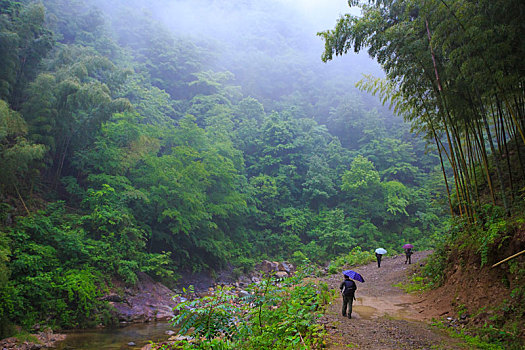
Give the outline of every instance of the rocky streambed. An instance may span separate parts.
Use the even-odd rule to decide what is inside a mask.
[[[175,332],[169,321],[174,315],[173,308],[180,302],[186,298],[193,298],[213,294],[217,285],[233,287],[231,292],[241,296],[248,292],[243,289],[251,283],[258,283],[265,276],[271,274],[278,278],[288,277],[295,272],[295,266],[287,262],[277,262],[265,260],[255,268],[253,273],[234,278],[233,269],[222,271],[214,279],[207,273],[195,274],[185,274],[179,282],[179,289],[172,290],[144,273],[138,273],[138,283],[134,287],[117,286],[115,291],[104,296],[100,299],[106,301],[114,307],[115,316],[118,320],[120,327],[70,331],[55,335],[52,331],[38,332],[34,335],[39,342],[20,341],[15,338],[9,338],[0,341],[0,349],[43,349],[47,348],[88,350],[95,349],[139,349],[149,341],[160,341],[168,339]],[[190,284],[194,286],[194,292],[190,295],[181,296],[183,287],[187,288]]]
[[[270,273],[277,278],[285,278],[295,273],[295,266],[287,262],[277,262],[265,260],[250,274],[241,276],[235,279],[231,270],[222,271],[215,279],[208,274],[188,274],[181,279],[178,290],[171,290],[161,283],[155,281],[145,273],[139,273],[137,284],[132,288],[125,288],[123,295],[111,294],[104,297],[115,308],[120,324],[138,323],[170,320],[174,316],[173,309],[181,300],[183,287],[194,286],[194,292],[191,296],[185,294],[183,298],[199,297],[214,292],[215,285],[232,286],[235,293],[240,294],[244,292],[243,288],[252,283],[257,283]]]
[[[176,293],[161,283],[154,281],[151,277],[144,273],[138,273],[138,283],[132,288],[124,288],[122,294],[109,294],[102,299],[107,301],[113,306],[118,318],[120,324],[123,325],[131,323],[141,323],[159,321],[166,321],[174,317],[173,308],[177,305],[178,301],[175,297]]]

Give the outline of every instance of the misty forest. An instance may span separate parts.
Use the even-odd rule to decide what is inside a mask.
[[[250,273],[263,261],[287,261],[297,267],[297,274],[279,285],[270,278],[252,287],[248,304],[233,302],[226,286],[219,299],[192,299],[191,310],[180,306],[176,320],[182,331],[200,335],[158,349],[314,349],[326,347],[326,330],[316,322],[333,297],[327,285],[316,291],[303,277],[343,271],[343,267],[369,263],[380,246],[392,257],[403,253],[403,244],[412,243],[418,251],[433,250],[415,277],[425,291],[452,285],[447,276],[462,270],[463,276],[485,276],[499,297],[485,304],[456,303],[454,311],[474,317],[490,310],[469,334],[495,346],[520,346],[525,338],[525,255],[517,256],[495,269],[490,266],[525,249],[525,42],[525,5],[519,0],[320,1],[316,6],[309,1],[147,0],[0,0],[0,338],[33,332],[36,325],[57,331],[119,324],[106,295],[135,287],[143,274],[177,291],[187,276],[205,274],[213,278],[227,270],[233,279]],[[243,315],[244,322],[231,321],[236,313]]]

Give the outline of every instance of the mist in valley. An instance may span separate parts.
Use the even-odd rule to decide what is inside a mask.
[[[330,89],[334,94],[355,89],[354,84],[366,74],[377,76],[383,75],[378,65],[363,52],[359,54],[350,53],[325,64],[320,59],[325,44],[316,33],[332,28],[339,16],[345,13],[355,13],[344,0],[314,1],[273,0],[264,2],[252,1],[199,0],[167,1],[148,1],[136,0],[129,2],[110,2],[96,1],[92,4],[104,9],[119,36],[119,40],[131,43],[134,39],[128,36],[129,30],[121,30],[122,26],[129,26],[133,17],[151,18],[159,22],[175,39],[188,41],[205,51],[201,58],[204,69],[233,72],[234,77],[230,83],[240,86],[245,96],[252,96],[259,99],[271,110],[280,108],[276,102],[281,100],[293,99],[299,91],[310,94],[309,99],[313,104],[324,95],[323,90]]]

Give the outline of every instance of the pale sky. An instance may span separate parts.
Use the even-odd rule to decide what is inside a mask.
[[[352,12],[354,14],[359,13],[354,9],[350,10],[347,0],[278,0],[281,2],[295,9],[303,14],[310,19],[313,24],[321,26],[324,29],[332,29],[340,15]]]

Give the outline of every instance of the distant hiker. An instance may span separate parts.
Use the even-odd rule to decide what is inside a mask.
[[[375,253],[377,261],[378,267],[379,268],[380,268],[382,256],[382,254],[376,253]]]
[[[383,248],[377,248],[376,250],[375,248],[375,253],[378,265],[378,268],[380,268],[381,263],[382,255],[387,253],[387,250]]]
[[[411,255],[413,254],[412,249],[413,248],[406,248],[405,251],[406,261],[405,259],[405,264],[407,264],[407,261],[410,265],[411,263]]]
[[[355,300],[355,292],[357,288],[356,283],[347,276],[345,274],[345,280],[340,284],[341,293],[343,298],[342,313],[343,316],[347,316],[347,313],[350,320],[351,318],[353,300]],[[346,310],[348,306],[348,314]]]

